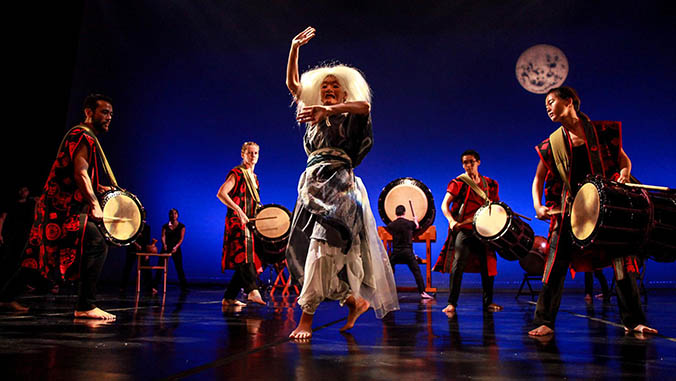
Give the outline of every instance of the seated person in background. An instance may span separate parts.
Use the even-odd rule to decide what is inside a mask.
[[[391,222],[387,225],[386,230],[393,236],[392,247],[392,252],[390,258],[390,262],[394,273],[395,268],[394,264],[407,264],[415,279],[420,296],[424,299],[432,299],[433,297],[425,292],[425,288],[418,262],[412,248],[413,232],[420,227],[414,214],[414,221],[407,220],[404,216],[406,210],[403,205],[398,205],[395,210],[397,219]]]

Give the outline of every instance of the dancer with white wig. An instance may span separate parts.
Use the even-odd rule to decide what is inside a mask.
[[[302,309],[300,323],[289,336],[298,340],[312,337],[312,324],[315,311],[324,299],[336,300],[349,308],[347,323],[339,330],[344,331],[353,327],[358,317],[371,307],[379,318],[399,308],[393,274],[386,252],[377,234],[376,225],[365,188],[360,178],[354,176],[353,169],[360,164],[372,147],[373,140],[370,112],[371,91],[359,70],[343,65],[322,66],[308,71],[299,78],[298,63],[299,48],[315,36],[315,28],[309,27],[293,38],[289,55],[286,83],[297,104],[297,122],[307,124],[303,142],[308,158],[306,168],[299,180],[297,201],[286,256],[289,269],[293,277],[302,287],[298,302]]]

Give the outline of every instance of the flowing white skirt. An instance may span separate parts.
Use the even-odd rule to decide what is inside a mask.
[[[365,239],[354,243],[347,254],[343,254],[340,248],[334,247],[323,241],[312,239],[310,245],[305,263],[303,285],[298,301],[303,311],[313,315],[317,307],[325,298],[341,301],[341,305],[350,295],[365,298],[374,310],[377,318],[382,318],[390,311],[399,309],[398,298],[393,274],[388,257],[382,242],[378,237],[376,223],[370,205],[368,195],[362,181],[359,177],[355,177],[355,185],[359,198],[358,202],[362,208],[364,235]],[[339,278],[338,273],[345,266],[347,277],[347,282]]]

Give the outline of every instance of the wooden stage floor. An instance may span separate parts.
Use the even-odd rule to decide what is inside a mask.
[[[134,294],[123,296],[111,292],[99,294],[101,307],[118,315],[118,320],[110,324],[72,318],[73,296],[28,295],[20,300],[33,309],[28,315],[0,314],[0,366],[8,372],[8,379],[110,380],[115,379],[332,380],[520,379],[639,379],[666,380],[676,378],[676,298],[673,289],[652,289],[645,307],[650,325],[659,329],[661,334],[644,337],[625,333],[620,325],[616,301],[585,303],[580,293],[574,290],[564,294],[554,336],[544,341],[527,337],[535,305],[526,297],[515,300],[515,290],[497,290],[495,300],[506,308],[502,312],[485,313],[480,310],[480,293],[470,291],[462,293],[457,316],[450,320],[442,311],[448,294],[440,293],[436,299],[422,304],[416,294],[400,293],[401,309],[378,321],[369,309],[349,333],[339,333],[347,311],[335,302],[323,302],[316,315],[314,337],[307,342],[294,342],[287,337],[298,321],[300,312],[292,297],[287,299],[277,296],[265,306],[250,305],[238,310],[221,308],[222,289],[192,288],[186,294],[171,286],[166,297],[142,295],[137,302]]]

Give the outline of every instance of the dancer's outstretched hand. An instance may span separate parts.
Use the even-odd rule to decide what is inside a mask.
[[[296,48],[306,44],[311,39],[315,36],[316,30],[312,27],[308,27],[303,31],[301,32],[292,39],[292,47]]]

